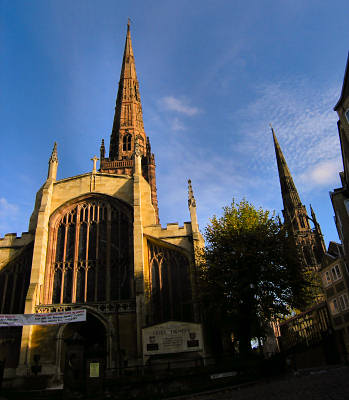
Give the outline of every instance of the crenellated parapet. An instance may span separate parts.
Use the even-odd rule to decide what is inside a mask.
[[[3,236],[5,237],[0,237],[0,271],[10,261],[20,253],[22,249],[23,249],[28,245],[34,240],[34,234],[27,232],[23,232],[22,235],[18,237],[16,233],[8,233]]]
[[[152,237],[158,239],[162,240],[171,244],[179,246],[188,251],[192,251],[192,229],[191,222],[184,222],[184,226],[179,226],[178,222],[174,223],[168,223],[166,227],[162,227],[160,224],[145,226],[143,232],[144,234]]]
[[[5,237],[0,237],[0,249],[2,248],[6,248],[10,247],[13,248],[20,248],[27,245],[28,244],[34,240],[34,236],[32,233],[28,232],[24,232],[23,231],[22,236],[17,236],[17,233],[8,233],[3,236]]]

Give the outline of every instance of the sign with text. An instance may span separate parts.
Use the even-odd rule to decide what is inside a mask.
[[[0,314],[0,327],[5,327],[29,325],[43,325],[60,324],[64,324],[74,322],[81,322],[86,321],[86,310],[74,310],[70,311],[51,313],[24,314]]]
[[[150,355],[198,351],[203,351],[202,329],[201,324],[195,323],[180,322],[174,321],[170,321],[165,323],[159,324],[149,327],[143,329],[143,355]]]

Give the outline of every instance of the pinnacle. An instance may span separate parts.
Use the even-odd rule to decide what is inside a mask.
[[[196,207],[195,197],[194,196],[191,181],[192,180],[188,179],[188,204],[189,208],[191,206]]]
[[[54,141],[54,146],[49,160],[50,164],[52,162],[58,162],[57,144],[56,141],[55,143]]]

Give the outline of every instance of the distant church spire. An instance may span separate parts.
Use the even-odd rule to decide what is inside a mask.
[[[275,150],[280,182],[283,201],[284,209],[290,211],[296,207],[300,207],[301,203],[296,187],[294,183],[283,153],[277,139],[273,128],[270,123],[270,125],[272,132]]]
[[[283,203],[284,207],[283,214],[285,222],[292,235],[299,250],[299,253],[302,260],[302,268],[306,270],[317,270],[321,267],[321,262],[325,249],[321,232],[320,227],[316,220],[314,212],[311,207],[312,219],[308,217],[306,207],[302,204],[298,193],[280,146],[276,137],[273,127],[270,125],[272,132],[278,169]],[[311,229],[309,224],[309,220],[313,220],[315,229]]]
[[[138,81],[136,71],[134,54],[132,46],[130,27],[130,20],[128,20],[126,38],[123,58],[120,77],[113,124],[109,152],[109,160],[120,160],[126,157],[130,159],[133,153],[134,139],[137,135],[141,136],[144,142],[145,149],[146,137],[144,130],[142,110]]]

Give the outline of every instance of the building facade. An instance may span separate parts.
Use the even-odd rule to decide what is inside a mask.
[[[346,355],[349,351],[349,273],[344,258],[343,245],[334,242],[330,242],[323,261],[323,267],[321,271],[321,277],[331,318],[333,328],[337,333],[338,339],[344,348],[342,352]]]
[[[108,157],[103,139],[100,151],[100,168],[97,169],[97,157],[93,157],[93,172],[57,180],[58,154],[56,143],[49,160],[48,177],[37,194],[28,232],[19,237],[11,233],[0,239],[0,314],[29,314],[64,311],[84,308],[88,311],[86,322],[57,325],[34,325],[0,328],[0,360],[5,361],[5,377],[14,379],[32,374],[33,366],[40,364],[41,373],[60,381],[71,364],[79,365],[83,371],[88,360],[98,359],[102,369],[109,372],[126,366],[141,365],[145,359],[142,329],[167,322],[199,326],[200,319],[195,290],[195,250],[203,246],[203,239],[198,229],[195,198],[189,181],[189,208],[191,220],[181,227],[175,222],[164,228],[159,224],[154,155],[151,151],[150,141],[144,130],[142,109],[129,24],[128,25]],[[202,354],[203,344],[197,341],[183,351]],[[151,357],[157,358],[153,350]]]
[[[341,149],[343,165],[343,171],[339,173],[341,181],[341,187],[334,189],[330,194],[331,199],[335,215],[335,221],[339,237],[344,247],[344,255],[346,262],[348,262],[349,246],[349,194],[348,190],[349,176],[349,54],[344,77],[344,80],[340,97],[334,108],[338,115],[339,119],[337,123]]]

